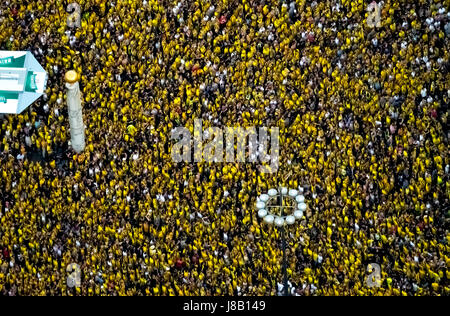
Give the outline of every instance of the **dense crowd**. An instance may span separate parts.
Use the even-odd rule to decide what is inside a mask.
[[[446,0],[386,0],[381,3],[381,28],[368,25],[367,0],[292,1],[270,0],[171,1],[167,0],[77,0],[81,9],[81,27],[68,27],[67,0],[9,0],[0,2],[0,50],[30,50],[50,75],[46,94],[20,115],[10,115],[0,120],[0,295],[280,295],[283,277],[280,231],[261,222],[255,209],[256,197],[277,185],[304,189],[308,209],[304,220],[288,228],[287,247],[289,290],[293,295],[450,295],[449,171],[448,138],[450,3]],[[202,118],[204,126],[277,126],[280,130],[280,167],[276,173],[260,173],[256,163],[174,163],[171,158],[171,129],[182,125],[191,129],[196,118]],[[87,149],[80,155],[71,150],[63,74],[72,68],[80,73]],[[71,288],[67,282],[67,268],[72,262],[80,266],[82,284]],[[370,263],[381,265],[380,287],[369,287],[366,280]]]

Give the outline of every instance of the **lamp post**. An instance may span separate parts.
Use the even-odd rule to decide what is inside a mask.
[[[82,113],[81,99],[81,95],[78,82],[79,76],[76,71],[71,70],[66,73],[65,77],[67,92],[67,100],[69,119],[70,127],[71,141],[72,147],[76,153],[80,153],[84,151],[85,147],[85,130]]]
[[[267,225],[274,225],[279,228],[282,241],[283,262],[282,266],[284,279],[284,296],[289,296],[287,268],[286,247],[285,225],[294,225],[297,220],[301,220],[307,207],[305,203],[305,198],[297,189],[289,189],[285,187],[281,187],[277,189],[271,189],[265,194],[260,195],[257,200],[256,206],[258,210],[258,215]],[[294,206],[283,203],[285,197],[287,197],[294,201]],[[269,201],[275,198],[279,199],[277,205],[270,205]],[[280,210],[278,215],[270,211],[274,208],[279,208]],[[290,208],[295,210],[292,212],[287,212],[285,211]]]

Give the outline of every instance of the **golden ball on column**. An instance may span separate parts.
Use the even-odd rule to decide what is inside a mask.
[[[69,70],[65,75],[65,81],[72,84],[78,81],[79,80],[79,76],[77,72],[73,70]]]

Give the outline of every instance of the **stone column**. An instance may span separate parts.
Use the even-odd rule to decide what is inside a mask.
[[[65,76],[66,85],[67,91],[67,100],[69,119],[70,125],[71,143],[72,147],[76,153],[80,153],[84,151],[85,147],[85,130],[82,113],[81,99],[81,95],[78,82],[79,76],[76,72],[72,70],[67,72]]]

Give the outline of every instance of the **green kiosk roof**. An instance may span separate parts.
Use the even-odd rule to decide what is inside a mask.
[[[29,52],[0,51],[0,114],[19,114],[40,97],[46,88],[47,78],[47,74],[41,65],[37,61],[33,55]]]

